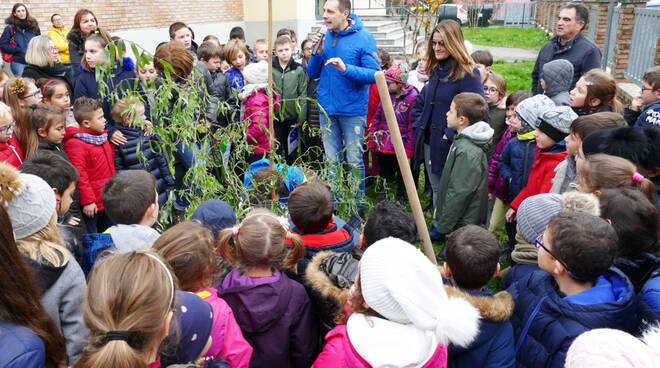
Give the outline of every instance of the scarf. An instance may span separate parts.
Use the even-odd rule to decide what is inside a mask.
[[[419,81],[424,83],[428,81],[429,80],[429,76],[426,72],[425,69],[423,69],[418,66],[416,69],[417,73],[417,78]]]
[[[95,135],[87,133],[79,133],[73,134],[73,137],[75,137],[87,143],[99,146],[103,145],[108,139],[108,137],[107,132],[103,132],[105,133],[99,135]]]
[[[15,26],[20,29],[25,30],[27,30],[29,27],[29,23],[27,19],[27,18],[25,19],[16,19],[15,22]]]

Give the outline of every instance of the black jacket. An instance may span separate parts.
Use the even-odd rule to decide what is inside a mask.
[[[601,67],[601,62],[602,56],[599,47],[580,33],[577,36],[562,45],[558,36],[553,38],[543,46],[539,52],[532,74],[532,92],[534,95],[544,93],[540,85],[540,75],[544,64],[557,59],[565,59],[571,62],[574,68],[573,73],[573,78],[570,89],[573,89],[578,79],[587,72],[592,69]]]
[[[72,81],[69,79],[68,74],[63,64],[58,62],[52,66],[47,65],[42,67],[31,64],[27,65],[24,70],[22,76],[27,78],[31,78],[35,80],[35,82],[41,79],[55,79],[64,81],[67,85],[69,92],[70,97],[73,98],[73,89],[74,87]]]

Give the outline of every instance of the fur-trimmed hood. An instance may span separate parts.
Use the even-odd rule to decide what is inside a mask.
[[[487,320],[493,322],[504,322],[508,321],[512,314],[514,309],[514,302],[512,296],[506,291],[501,291],[494,295],[486,292],[480,293],[469,293],[458,289],[450,285],[445,285],[445,290],[448,296],[462,298],[466,300],[478,310],[483,320]]]
[[[338,280],[342,278],[346,278],[346,275],[327,275],[321,268],[321,263],[325,260],[337,254],[331,251],[323,251],[316,254],[308,265],[306,271],[305,277],[308,284],[323,298],[335,298],[341,306],[345,305],[348,299],[349,288],[342,288],[337,285],[341,282],[334,283],[332,279]],[[360,261],[354,259],[355,265]],[[352,285],[352,279],[350,279]]]

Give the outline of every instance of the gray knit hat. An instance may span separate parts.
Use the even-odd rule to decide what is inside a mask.
[[[56,207],[56,199],[53,189],[42,179],[34,175],[19,173],[13,166],[0,162],[0,200],[1,204],[5,206],[11,222],[16,239],[23,239],[41,230],[48,224],[55,213]]]
[[[561,195],[548,193],[544,193],[529,197],[522,202],[519,207],[517,213],[517,224],[524,239],[533,245],[537,237],[543,233],[551,218],[560,213],[562,209]]]
[[[555,103],[547,96],[543,95],[536,95],[520,102],[516,107],[516,111],[524,121],[530,125],[534,129],[538,128],[540,121],[540,117],[543,113],[551,108],[555,107]]]
[[[547,110],[541,114],[538,129],[557,142],[564,140],[570,132],[570,127],[574,120],[578,117],[571,107],[567,106],[561,106],[557,107],[552,107],[551,109]]]

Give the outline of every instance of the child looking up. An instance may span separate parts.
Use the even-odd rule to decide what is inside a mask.
[[[564,106],[569,105],[569,93],[572,81],[573,73],[573,65],[570,61],[563,59],[558,59],[549,62],[543,65],[543,70],[540,76],[540,83],[545,95],[549,97],[554,102],[556,106]]]
[[[80,174],[78,186],[82,211],[86,217],[85,222],[89,233],[103,232],[113,224],[105,213],[103,201],[101,195],[101,189],[111,176],[115,174],[114,157],[114,150],[108,141],[108,133],[105,129],[105,120],[101,103],[97,100],[85,97],[81,97],[74,102],[74,114],[81,128],[70,127],[67,129],[64,141],[64,150]]]
[[[304,255],[304,245],[297,235],[289,233],[276,216],[265,210],[256,210],[249,213],[239,226],[222,230],[219,235],[218,244],[220,256],[237,268],[228,274],[222,282],[218,284],[219,296],[229,304],[246,339],[254,349],[251,359],[251,366],[294,367],[309,367],[314,359],[317,342],[317,328],[312,315],[310,302],[303,286],[287,277],[283,270],[295,271],[298,260]],[[293,247],[288,251],[284,241],[289,238],[293,241]]]
[[[19,169],[25,159],[19,143],[13,132],[16,126],[16,123],[13,118],[11,108],[4,103],[0,101],[0,162],[5,162]]]
[[[642,79],[643,84],[641,94],[635,98],[628,108],[624,111],[624,115],[629,124],[633,121],[635,127],[653,126],[657,127],[660,126],[660,64],[646,71]],[[642,112],[642,105],[646,108]]]
[[[469,224],[482,225],[486,220],[488,199],[487,195],[488,165],[486,154],[487,147],[493,136],[493,129],[483,121],[488,111],[488,107],[483,97],[475,93],[465,92],[454,97],[447,115],[447,127],[457,131],[445,165],[442,174],[438,191],[436,219],[437,223],[437,229],[443,238],[456,229]]]
[[[492,157],[496,146],[501,139],[507,127],[506,122],[506,105],[507,87],[506,80],[500,75],[491,71],[483,81],[484,88],[484,92],[489,109],[489,125],[494,129],[494,133],[491,144],[487,152],[487,158],[489,161]]]
[[[614,79],[611,75],[600,69],[592,69],[582,76],[576,84],[574,89],[570,91],[569,104],[578,115],[587,115],[597,112],[610,111],[620,113],[623,111],[622,105],[616,98],[616,83]]]
[[[79,127],[73,115],[71,104],[68,84],[58,79],[51,79],[42,83],[43,79],[38,81],[39,87],[42,91],[44,104],[51,105],[60,108],[66,116],[66,126],[72,126]]]
[[[211,305],[213,309],[214,320],[211,334],[212,340],[211,346],[204,357],[209,360],[220,359],[227,361],[233,367],[248,367],[253,348],[246,342],[236,321],[232,310],[224,300],[218,297],[218,290],[212,287],[214,279],[216,264],[215,239],[210,231],[199,223],[187,221],[178,224],[164,232],[154,244],[153,249],[161,255],[171,266],[179,282],[181,290],[185,291],[194,292]]]

